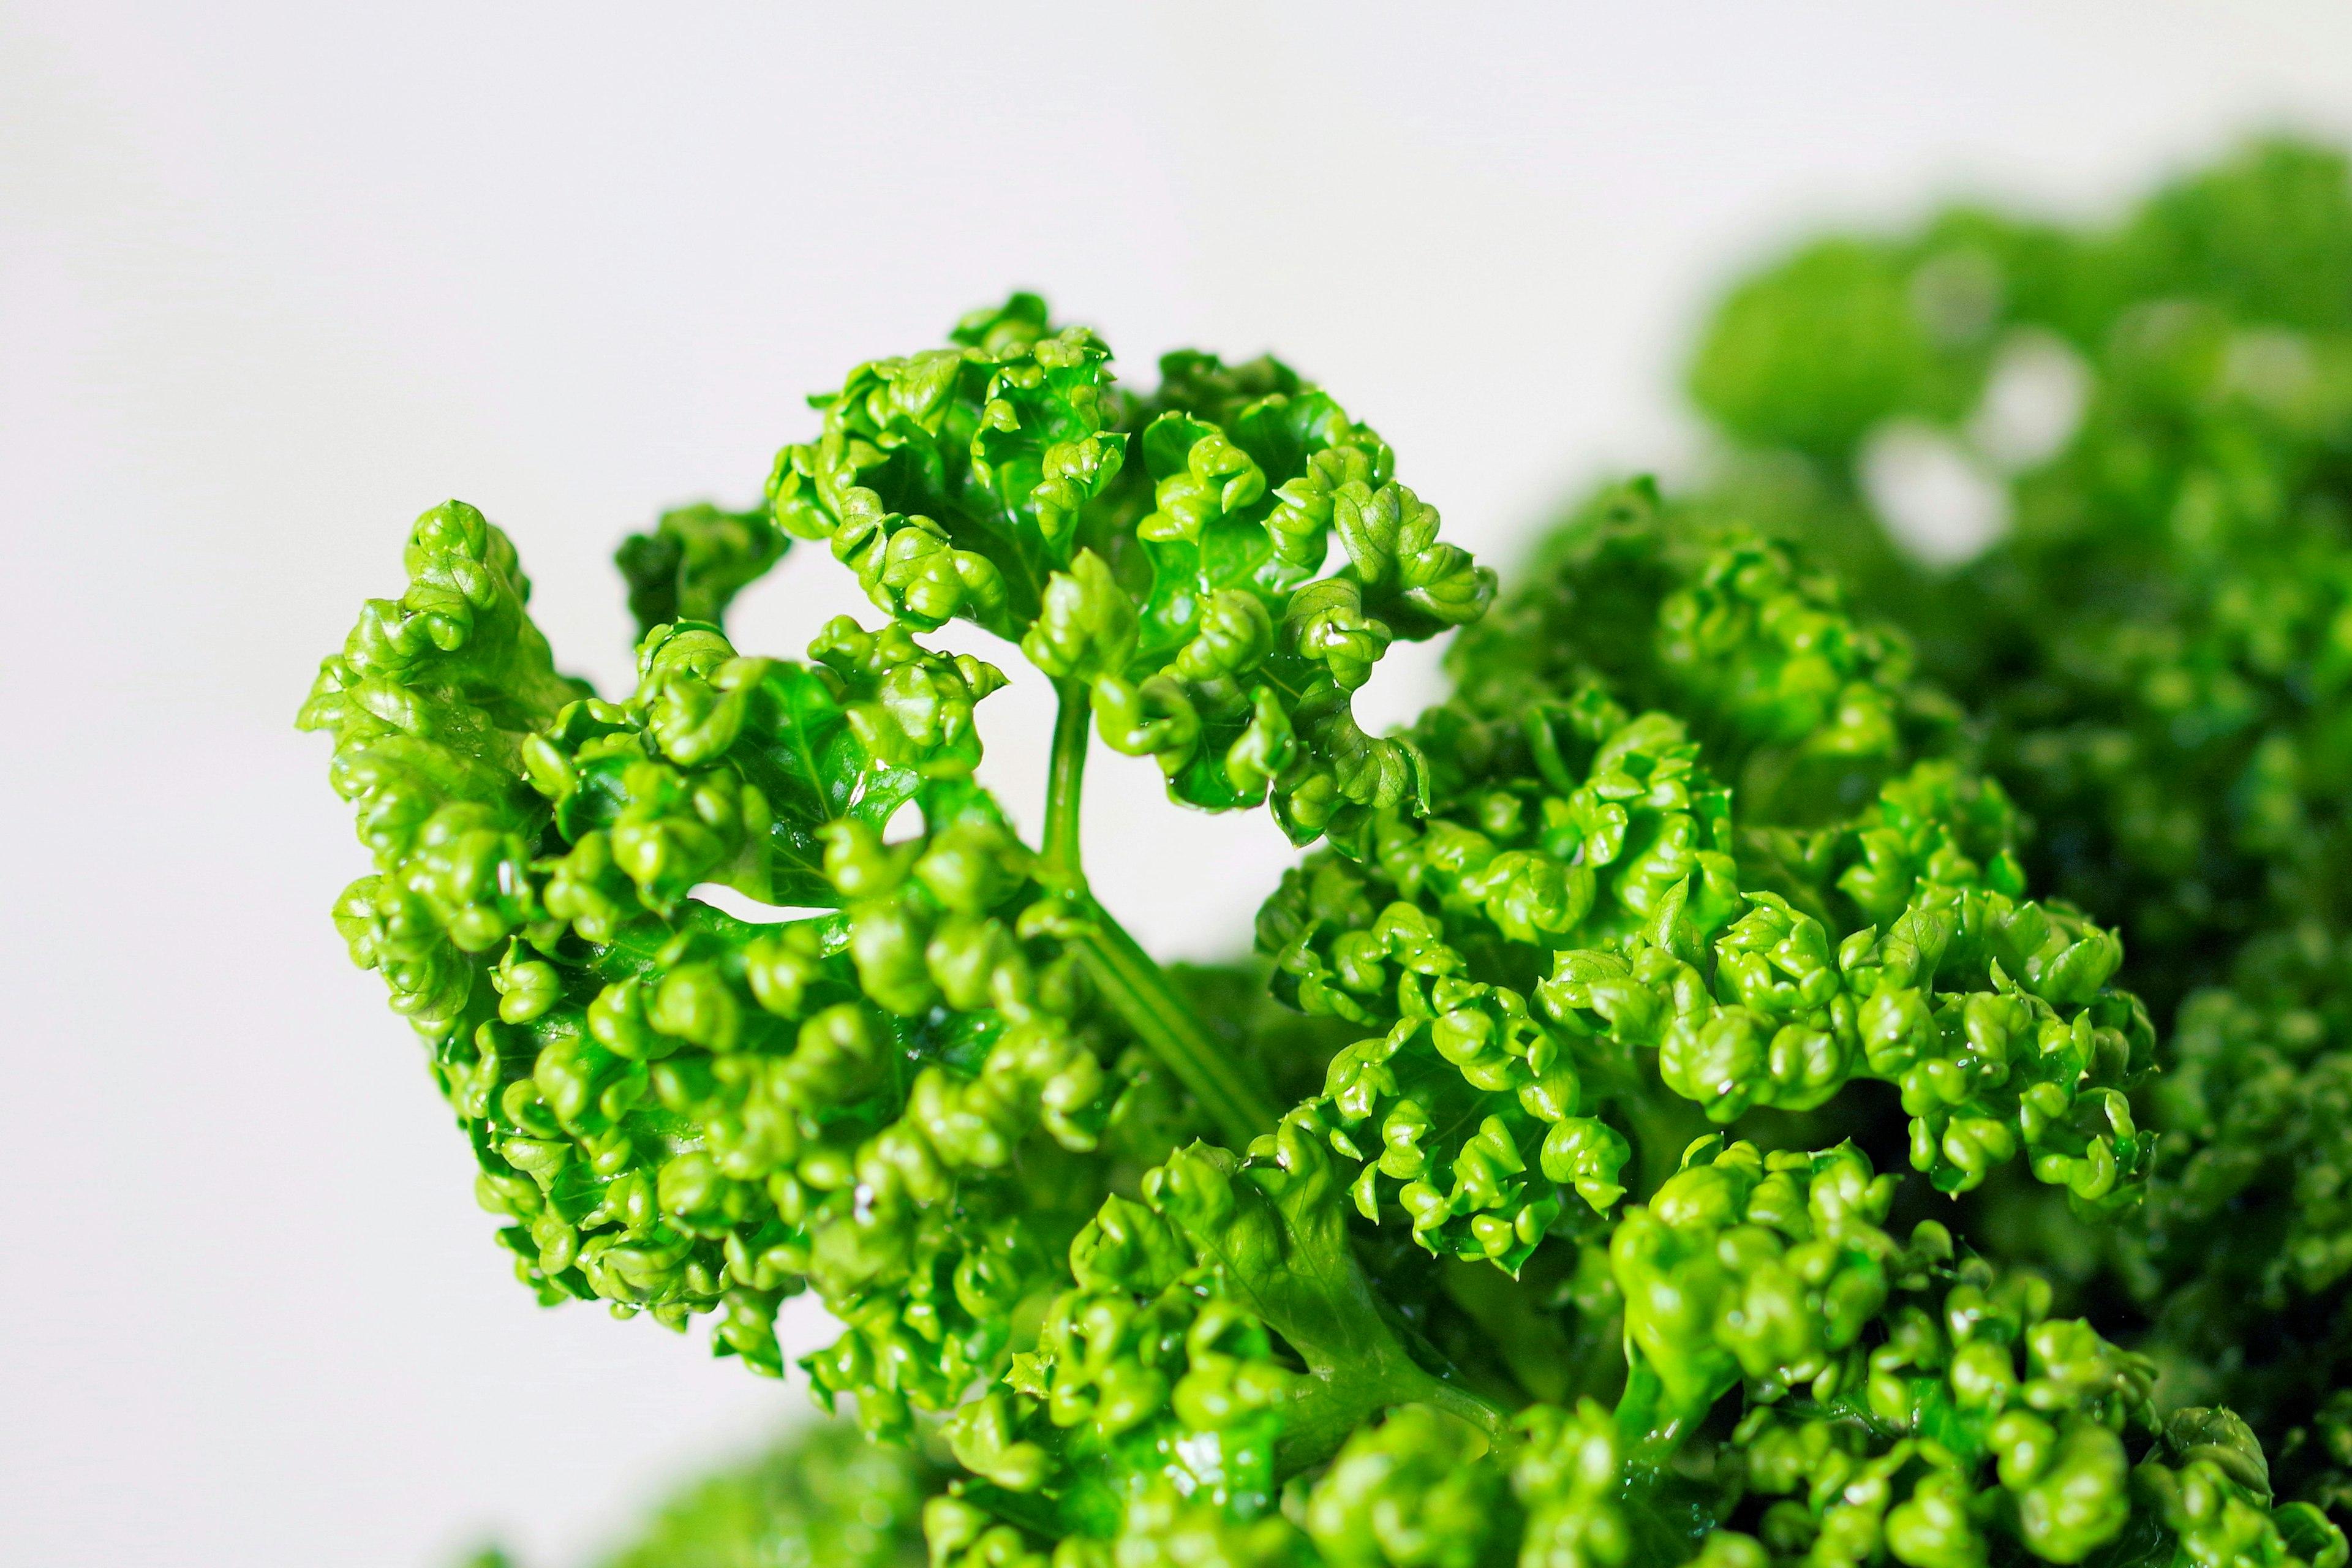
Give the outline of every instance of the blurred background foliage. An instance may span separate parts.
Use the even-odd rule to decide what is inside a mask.
[[[2165,1037],[2161,1073],[2139,1097],[2143,1123],[2159,1131],[2158,1177],[2142,1214],[2114,1235],[2095,1234],[2012,1183],[1976,1199],[2002,1250],[2041,1262],[2100,1328],[2158,1359],[2165,1404],[2225,1403],[2249,1417],[2284,1484],[2342,1510],[2352,1455],[2346,1288],[2352,1255],[2352,995],[2347,887],[2352,861],[2352,180],[2339,149],[2271,138],[2168,183],[2112,225],[2072,228],[1975,204],[1937,212],[1906,234],[1826,236],[1760,268],[1730,289],[1698,341],[1687,385],[1717,445],[1707,474],[1667,505],[1687,530],[1752,526],[1792,541],[1845,578],[1860,605],[1909,630],[1923,669],[1969,710],[1967,741],[2034,820],[2024,854],[2032,880],[2125,932],[2123,983],[2147,999]]]

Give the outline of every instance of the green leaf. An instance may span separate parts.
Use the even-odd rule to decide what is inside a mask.
[[[657,626],[683,620],[719,625],[735,595],[776,564],[792,542],[777,528],[765,509],[739,513],[699,503],[662,513],[653,532],[631,535],[616,552],[615,562],[629,584],[629,607],[641,637]]]
[[[877,604],[911,630],[930,630],[959,615],[1017,642],[1042,670],[1087,688],[1102,737],[1116,751],[1157,760],[1177,801],[1218,811],[1266,802],[1295,842],[1354,829],[1364,812],[1422,801],[1427,766],[1408,742],[1366,735],[1353,718],[1350,697],[1393,639],[1421,640],[1476,619],[1493,595],[1493,574],[1437,538],[1437,512],[1393,480],[1390,448],[1276,362],[1232,368],[1202,353],[1169,355],[1162,394],[1139,402],[1113,387],[1107,347],[1082,328],[1052,332],[1034,297],[1022,296],[960,329],[957,348],[866,364],[824,398],[824,435],[780,454],[770,490],[776,522],[793,536],[827,539]],[[1336,531],[1347,563],[1319,580]]]
[[[506,539],[469,508],[451,504],[418,524],[404,600],[370,605],[343,656],[328,660],[301,721],[335,735],[334,779],[357,805],[379,869],[344,895],[335,917],[362,964],[379,969],[431,1047],[435,1072],[473,1142],[483,1204],[512,1221],[502,1237],[541,1299],[595,1297],[681,1327],[688,1314],[719,1310],[718,1349],[781,1373],[772,1321],[780,1300],[814,1284],[853,1330],[824,1360],[823,1390],[858,1393],[870,1426],[903,1429],[911,1407],[944,1408],[1004,1353],[1012,1306],[1060,1274],[1059,1253],[1103,1193],[1108,1155],[1097,1152],[1124,1097],[1104,1070],[1128,1043],[1095,1014],[1058,937],[1022,917],[1043,896],[1029,857],[970,777],[980,753],[971,709],[1000,679],[987,666],[924,652],[897,626],[871,635],[841,619],[816,639],[809,664],[739,658],[713,626],[678,622],[647,635],[632,700],[604,703],[554,675]],[[762,901],[835,906],[827,919],[746,925],[690,896],[704,882],[726,882]],[[910,801],[924,819],[919,837],[885,845],[881,830]],[[1182,1116],[1129,1110],[1126,1125],[1182,1125]]]

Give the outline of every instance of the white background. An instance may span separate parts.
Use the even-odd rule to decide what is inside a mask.
[[[530,1306],[471,1203],[467,1156],[375,979],[349,967],[324,910],[363,858],[323,778],[327,745],[288,728],[310,674],[368,595],[395,594],[406,521],[450,494],[478,502],[519,541],[561,658],[611,686],[624,679],[627,626],[608,550],[666,503],[753,498],[774,447],[813,427],[800,398],[863,357],[929,344],[962,310],[1024,284],[1105,331],[1140,379],[1166,346],[1282,351],[1388,436],[1455,538],[1504,560],[1586,479],[1689,450],[1675,384],[1687,331],[1713,288],[1762,248],[1826,219],[1895,219],[1954,191],[1990,191],[2087,215],[2247,126],[2352,130],[2352,8],[2284,5],[1042,6],[22,4],[0,5],[0,1560],[33,1563],[434,1564],[495,1530],[535,1565],[582,1563],[673,1479],[792,1419],[805,1400],[645,1323]],[[1098,755],[1088,825],[1095,880],[1149,943],[1178,956],[1234,951],[1283,853],[1266,824],[1183,816],[1159,803],[1151,768]],[[793,653],[827,615],[863,607],[822,551],[805,549],[743,603],[733,629],[751,651]],[[1030,807],[1044,710],[1019,686],[986,710],[995,783]],[[1401,718],[1431,689],[1426,657],[1375,687],[1375,710]]]

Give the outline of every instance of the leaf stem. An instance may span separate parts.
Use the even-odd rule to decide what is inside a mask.
[[[1056,681],[1058,702],[1049,773],[1044,838],[1044,855],[1072,888],[1087,931],[1075,942],[1106,998],[1139,1038],[1176,1076],[1236,1152],[1276,1127],[1278,1112],[1265,1095],[1208,1031],[1168,975],[1087,889],[1080,851],[1081,787],[1090,736],[1090,696],[1083,681]]]
[[[1439,1380],[1432,1390],[1423,1396],[1424,1402],[1472,1425],[1486,1435],[1498,1448],[1516,1446],[1512,1426],[1514,1412],[1496,1401],[1458,1384]]]
[[[1081,797],[1084,771],[1090,737],[1090,705],[1087,688],[1081,681],[1056,680],[1057,711],[1051,752],[1043,847],[1046,858],[1080,887],[1085,883],[1081,859]]]
[[[1092,930],[1076,942],[1100,988],[1127,1024],[1173,1072],[1211,1119],[1232,1150],[1243,1152],[1260,1135],[1275,1131],[1279,1117],[1271,1101],[1202,1025],[1168,976],[1089,893],[1082,896]]]

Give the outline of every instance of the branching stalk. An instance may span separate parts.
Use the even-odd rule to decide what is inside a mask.
[[[1090,931],[1076,942],[1105,996],[1151,1051],[1170,1068],[1212,1119],[1223,1140],[1237,1152],[1276,1127],[1278,1112],[1245,1070],[1228,1057],[1166,973],[1086,889],[1080,853],[1080,798],[1090,731],[1089,699],[1083,682],[1057,681],[1058,704],[1050,769],[1044,837],[1045,858],[1077,890]]]
[[[1099,986],[1130,1027],[1173,1072],[1213,1120],[1226,1142],[1236,1151],[1244,1151],[1256,1137],[1274,1131],[1279,1117],[1273,1105],[1197,1018],[1185,998],[1130,935],[1089,894],[1085,902],[1094,930],[1078,942]]]

